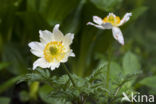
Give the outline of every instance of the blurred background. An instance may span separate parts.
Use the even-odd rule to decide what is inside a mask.
[[[0,104],[46,104],[46,100],[43,96],[44,91],[42,87],[37,88],[31,87],[37,83],[30,84],[26,82],[21,83],[17,83],[21,76],[29,72],[32,72],[31,68],[33,63],[37,58],[31,54],[28,45],[29,42],[34,41],[39,41],[39,30],[47,30],[52,31],[55,24],[60,24],[60,30],[65,34],[69,32],[75,34],[75,37],[72,46],[71,46],[76,56],[75,58],[70,58],[67,64],[70,67],[71,71],[79,76],[84,77],[88,76],[96,67],[104,61],[108,59],[109,51],[110,47],[114,48],[113,49],[112,59],[111,60],[118,64],[117,66],[127,69],[127,73],[137,70],[142,71],[142,75],[139,75],[133,88],[138,91],[144,94],[156,94],[156,30],[155,26],[156,22],[156,5],[155,7],[156,1],[154,0],[67,0],[0,0]],[[114,13],[122,18],[126,12],[131,12],[134,14],[131,18],[127,23],[120,27],[123,33],[125,40],[125,44],[126,45],[122,46],[113,39],[112,32],[111,30],[100,30],[92,26],[87,26],[86,23],[92,20],[92,16],[96,15],[103,18],[110,12]],[[60,69],[51,72],[60,75],[63,73]],[[124,61],[129,58],[132,65],[129,66],[129,62]]]

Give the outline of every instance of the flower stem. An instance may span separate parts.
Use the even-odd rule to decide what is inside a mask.
[[[72,78],[70,74],[66,65],[64,63],[63,66],[69,77],[69,78],[71,81],[73,85],[74,87],[75,85],[74,80]]]
[[[108,56],[109,54],[108,59],[107,72],[107,78],[106,87],[109,88],[109,81],[110,77],[109,79],[110,71],[111,59],[112,53],[112,49],[111,45],[108,51],[108,53],[109,51]]]

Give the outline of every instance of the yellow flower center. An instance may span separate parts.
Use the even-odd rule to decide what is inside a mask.
[[[118,26],[118,25],[120,22],[120,17],[111,15],[108,16],[103,19],[104,24],[105,23],[110,23],[114,26]]]
[[[65,50],[64,46],[63,46],[62,42],[56,41],[52,41],[54,42],[50,42],[45,46],[44,53],[44,58],[45,58],[47,62],[54,62],[56,59],[56,61],[60,61],[64,58],[65,54],[64,50]]]

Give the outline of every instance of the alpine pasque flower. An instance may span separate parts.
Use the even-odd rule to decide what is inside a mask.
[[[119,17],[112,13],[109,13],[109,15],[103,19],[101,19],[101,18],[97,16],[93,16],[93,19],[94,23],[90,22],[86,23],[89,25],[92,25],[100,29],[112,29],[113,35],[113,36],[120,44],[124,45],[124,39],[121,31],[119,27],[120,26],[127,22],[130,18],[131,15],[132,17],[132,13],[126,13],[122,19],[120,21],[120,17]],[[95,23],[97,24],[94,24]]]
[[[52,70],[59,67],[60,65],[60,63],[64,63],[67,62],[69,56],[70,56],[74,57],[75,55],[70,47],[71,44],[74,38],[74,34],[70,33],[67,33],[65,36],[59,29],[59,24],[56,24],[53,30],[53,32],[51,32],[47,30],[41,31],[41,30],[39,31],[40,37],[40,42],[31,42],[27,45],[31,48],[31,53],[39,57],[33,64],[33,70],[37,68],[38,66],[42,68],[50,68]]]

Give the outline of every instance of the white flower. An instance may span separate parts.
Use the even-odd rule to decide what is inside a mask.
[[[73,40],[74,36],[74,34],[70,33],[68,33],[64,36],[62,32],[59,29],[59,24],[58,24],[54,26],[53,32],[51,32],[47,30],[41,31],[41,30],[39,31],[40,37],[40,41],[42,42],[31,42],[27,45],[31,48],[31,53],[39,57],[33,64],[33,70],[37,68],[38,66],[42,68],[51,68],[51,70],[55,70],[54,69],[59,67],[60,63],[65,63],[68,59],[69,55],[70,56],[74,57],[75,55],[70,48],[70,46]]]
[[[97,16],[93,16],[93,21],[97,24],[95,24],[91,22],[86,23],[89,25],[92,25],[100,29],[112,29],[113,35],[113,36],[120,44],[124,45],[124,40],[121,30],[119,29],[119,25],[120,26],[122,25],[130,19],[130,16],[132,16],[132,13],[126,13],[122,19],[122,20],[119,19],[121,18],[112,13],[109,13],[109,15],[103,19],[101,19],[101,18]]]

